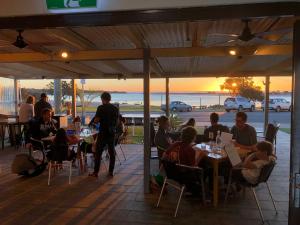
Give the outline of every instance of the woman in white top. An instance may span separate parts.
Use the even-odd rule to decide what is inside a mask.
[[[34,118],[34,109],[35,97],[33,96],[28,96],[26,100],[26,103],[22,103],[20,107],[19,114],[19,122],[26,123],[30,120]]]
[[[273,146],[270,142],[264,141],[257,143],[256,146],[257,151],[256,151],[248,156],[244,161],[242,165],[242,169],[240,170],[232,170],[234,171],[233,175],[233,179],[236,181],[243,182],[245,181],[252,184],[256,184],[260,175],[261,171],[262,168],[268,164],[275,161],[277,157],[273,155]]]

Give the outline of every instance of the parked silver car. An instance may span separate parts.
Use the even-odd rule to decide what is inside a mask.
[[[192,106],[180,101],[172,101],[169,106],[169,109],[174,112],[191,112],[192,110]],[[161,110],[166,111],[166,105],[161,105]]]
[[[290,102],[283,98],[273,98],[269,100],[269,110],[276,110],[274,111],[279,112],[285,110],[291,111],[291,102]],[[264,100],[262,103],[262,110],[264,110]]]
[[[251,112],[255,110],[255,104],[253,101],[249,100],[248,99],[243,97],[238,96],[236,97],[231,97],[227,98],[224,102],[224,107],[227,112],[229,112],[232,110],[236,110],[240,111],[247,110],[251,111]]]

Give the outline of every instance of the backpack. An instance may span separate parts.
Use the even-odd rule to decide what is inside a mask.
[[[27,154],[19,154],[15,156],[15,158],[12,163],[11,168],[12,173],[18,174],[20,175],[27,176],[31,177],[36,176],[42,173],[46,168],[47,163],[41,162],[43,163],[38,164],[38,162],[31,156]]]

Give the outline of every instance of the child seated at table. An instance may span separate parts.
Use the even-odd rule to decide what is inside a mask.
[[[69,139],[64,129],[60,128],[61,129],[58,129],[55,137],[52,144],[51,143],[50,150],[51,150],[47,155],[48,159],[54,161],[56,161],[60,163],[65,160],[74,160],[76,156],[76,154],[74,150],[69,150],[69,145],[68,143]]]
[[[241,166],[242,166],[242,169],[234,169],[233,172],[233,180],[237,182],[247,182],[255,185],[260,175],[261,171],[262,168],[271,162],[273,162],[277,159],[275,155],[273,155],[273,146],[270,142],[264,141],[262,141],[256,144],[256,151],[248,156],[244,161]]]

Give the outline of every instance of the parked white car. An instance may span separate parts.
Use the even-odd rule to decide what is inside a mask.
[[[285,110],[291,111],[291,103],[285,99],[283,98],[273,98],[269,100],[269,110],[276,110],[274,111],[279,112]],[[264,100],[262,103],[262,108],[264,111]]]
[[[247,110],[251,111],[251,112],[255,110],[255,105],[253,101],[249,100],[248,99],[243,97],[238,96],[236,97],[231,97],[227,98],[224,102],[224,107],[227,112],[228,112],[231,110],[236,110],[240,111]]]

